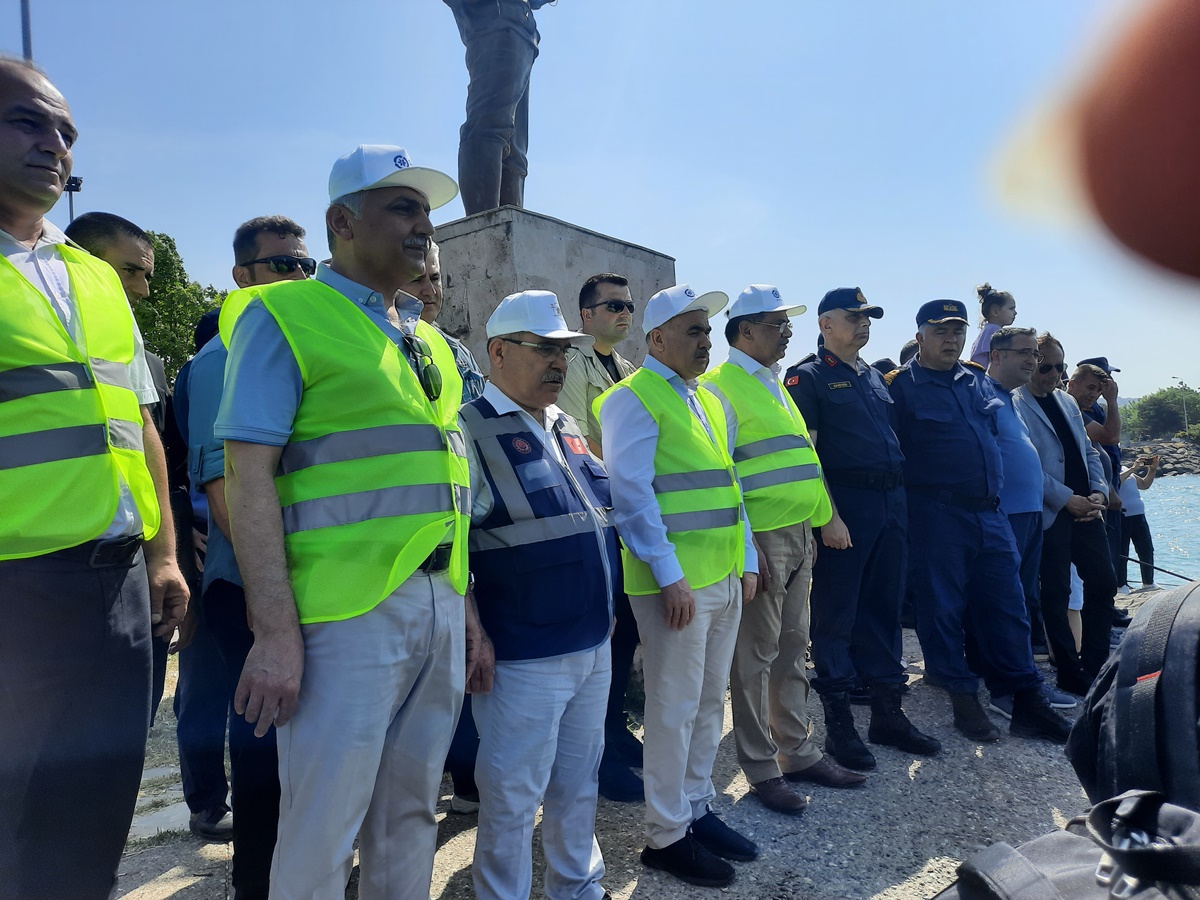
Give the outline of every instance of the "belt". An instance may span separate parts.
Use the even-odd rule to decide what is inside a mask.
[[[884,472],[865,470],[825,470],[824,474],[827,481],[832,484],[847,487],[878,491],[886,491],[903,486],[903,474],[900,470]]]
[[[48,555],[58,558],[82,562],[93,568],[129,567],[133,562],[144,541],[143,535],[138,535],[91,541],[55,552]]]
[[[930,486],[908,485],[908,491],[927,497],[943,504],[974,512],[993,511],[999,508],[999,497],[977,498]]]
[[[417,568],[420,571],[428,573],[445,571],[449,566],[453,548],[453,544],[443,544],[435,548],[431,553]]]

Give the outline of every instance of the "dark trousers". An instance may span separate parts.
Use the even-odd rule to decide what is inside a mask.
[[[902,640],[899,618],[906,570],[907,508],[904,489],[877,491],[833,485],[829,486],[840,515],[849,530],[852,546],[842,551],[819,545],[813,576],[810,601],[812,658],[817,673],[812,686],[820,693],[840,693],[853,689],[858,675],[866,682],[902,684],[904,677],[900,663]]]
[[[1040,601],[1040,569],[1043,538],[1042,511],[1010,514],[1008,518],[1020,559],[1019,577],[1024,597],[1027,616],[1030,624],[1031,640],[1033,644],[1044,644],[1046,639]]]
[[[1110,559],[1114,572],[1114,578],[1121,583],[1121,574],[1119,570],[1124,566],[1119,566],[1122,544],[1123,526],[1122,522],[1124,517],[1120,509],[1105,511],[1105,525]]]
[[[448,750],[445,768],[451,775],[454,793],[463,797],[477,794],[478,790],[475,780],[475,766],[478,754],[479,738],[472,711],[470,694],[465,694],[459,718]]]
[[[1063,509],[1044,533],[1041,572],[1041,593],[1042,609],[1050,648],[1055,657],[1060,686],[1083,687],[1092,681],[1109,655],[1109,641],[1116,581],[1109,555],[1106,527],[1102,521],[1076,522],[1070,513]],[[1082,652],[1077,654],[1067,615],[1070,593],[1070,564],[1075,565],[1084,586],[1084,603],[1082,611]]]
[[[634,655],[640,639],[637,624],[627,595],[623,592],[617,592],[614,605],[615,623],[610,645],[612,660],[612,678],[605,722],[606,742],[609,736],[627,730],[626,695],[630,679]]]
[[[519,0],[444,0],[452,10],[466,51],[465,58],[470,79],[466,104],[466,119],[460,130],[459,163],[459,183],[465,210],[468,215],[505,205],[523,206],[524,180],[528,171],[529,84],[532,67],[538,54],[538,31],[529,5]]]
[[[149,594],[144,560],[140,551],[130,565],[94,569],[80,559],[52,555],[0,562],[0,770],[0,897],[24,900],[104,900],[114,891],[117,870],[134,812],[143,764],[151,696],[151,647]]]
[[[1130,545],[1135,549],[1140,566],[1141,584],[1154,584],[1154,546],[1146,515],[1123,515],[1122,532],[1122,544],[1121,551],[1116,561],[1119,585],[1127,585]]]
[[[978,648],[985,681],[992,695],[1007,695],[1039,685],[1042,679],[1033,662],[1028,619],[1019,575],[1021,562],[1008,518],[998,510],[975,512],[944,504],[920,494],[909,493],[909,561],[917,621],[917,631],[929,676],[949,691],[974,693],[978,688],[978,679],[968,666],[964,651],[964,631],[968,622],[980,638]]]
[[[192,614],[197,616],[191,642],[178,653],[178,677],[173,707],[177,720],[177,740],[184,797],[192,813],[203,813],[225,808],[229,790],[225,767],[225,742],[230,699],[225,671],[218,645],[211,633],[203,599],[196,593],[193,597],[199,608]]]
[[[254,737],[254,726],[233,711],[232,699],[253,641],[253,633],[247,625],[245,596],[242,587],[217,579],[205,590],[203,612],[222,667],[226,709],[228,713],[234,852],[231,879],[240,899],[267,897],[270,867],[276,839],[280,797],[276,729],[272,726],[262,738]]]

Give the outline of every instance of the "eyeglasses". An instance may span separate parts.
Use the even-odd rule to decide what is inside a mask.
[[[786,331],[792,330],[792,325],[790,320],[786,320],[778,323],[762,321],[751,321],[747,324],[765,326],[776,329],[781,335]]]
[[[443,386],[443,380],[442,375],[437,365],[433,362],[431,349],[424,339],[414,334],[402,332],[405,344],[414,362],[417,374],[424,392],[430,401],[435,401],[440,397]]]
[[[298,257],[287,255],[280,255],[252,260],[238,265],[247,267],[257,264],[266,264],[272,273],[292,273],[299,267],[307,277],[311,277],[316,271],[317,263],[315,259],[308,257]]]
[[[529,342],[503,337],[502,341],[535,350],[542,357],[548,359],[554,359],[560,355],[565,358],[568,347],[557,344],[547,343],[537,343]]]
[[[1023,359],[1029,359],[1031,358],[1037,362],[1041,362],[1044,357],[1041,352],[1033,348],[996,348],[1001,352],[1009,352],[1014,353]]]
[[[619,314],[624,311],[633,314],[635,311],[635,304],[631,301],[610,300],[587,306],[586,309],[595,309],[603,306],[607,311],[613,314]]]
[[[1067,370],[1067,363],[1059,363],[1057,364],[1043,364],[1038,367],[1038,372],[1041,374],[1047,374],[1056,369],[1060,374],[1064,374]]]

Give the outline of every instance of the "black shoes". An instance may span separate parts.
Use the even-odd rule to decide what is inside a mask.
[[[617,759],[615,753],[610,753],[606,748],[600,763],[598,777],[598,791],[600,795],[614,802],[639,802],[644,800],[644,787],[642,779],[624,763]]]
[[[1043,738],[1058,744],[1065,744],[1071,729],[1071,723],[1051,707],[1042,689],[1040,686],[1016,692],[1013,697],[1012,717],[1010,725],[1010,733],[1016,736],[1031,738]]]
[[[825,752],[843,766],[857,770],[873,770],[876,765],[875,759],[856,731],[849,699],[847,692],[825,693],[820,695],[825,714],[826,737]]]
[[[726,825],[716,814],[711,811],[691,824],[691,832],[704,848],[723,859],[738,861],[752,861],[758,857],[759,849],[756,844]]]
[[[706,848],[689,829],[682,839],[661,849],[645,847],[641,855],[641,860],[646,866],[664,871],[688,883],[700,886],[723,887],[733,882],[735,872],[732,866]]]
[[[941,745],[938,740],[919,731],[906,716],[901,705],[902,687],[897,684],[881,684],[871,685],[871,698],[872,715],[867,738],[872,743],[894,747],[907,753],[930,756],[940,753]]]
[[[198,813],[190,813],[189,828],[192,833],[207,840],[218,842],[228,842],[232,840],[233,832],[233,817],[228,807],[223,805],[213,809]]]
[[[954,725],[964,735],[974,741],[985,742],[994,742],[1000,740],[1001,733],[988,717],[980,704],[976,693],[958,692],[950,692],[953,710]]]
[[[632,768],[643,768],[644,760],[643,745],[627,728],[620,728],[605,732],[605,754],[614,753],[619,760],[625,765]]]

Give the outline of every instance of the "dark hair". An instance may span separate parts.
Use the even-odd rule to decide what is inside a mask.
[[[627,277],[613,273],[601,273],[589,277],[582,286],[579,295],[579,307],[581,311],[586,307],[591,305],[599,291],[599,284],[610,284],[621,287],[626,287],[630,284]]]
[[[1027,327],[1005,326],[991,335],[989,346],[989,351],[994,350],[1011,348],[1014,336],[1027,336],[1036,338],[1037,333],[1035,328]]]
[[[1039,349],[1049,343],[1055,343],[1065,355],[1065,349],[1061,343],[1057,338],[1047,331],[1046,331],[1037,336],[1037,345]]]
[[[912,358],[916,356],[919,349],[919,343],[914,339],[907,342],[901,349],[899,355],[899,365],[903,366],[909,362]]]
[[[148,234],[135,224],[115,214],[104,212],[86,212],[74,219],[65,230],[66,236],[93,255],[99,255],[123,234],[152,248],[152,242]]]
[[[305,229],[288,217],[280,215],[272,215],[253,218],[238,226],[233,239],[233,248],[236,265],[242,265],[254,258],[257,250],[257,239],[260,234],[271,232],[282,238],[292,235],[302,240],[306,234]]]
[[[991,313],[994,309],[1001,307],[1013,298],[1010,292],[994,290],[989,283],[986,282],[976,287],[977,296],[981,306],[981,313],[984,320],[988,320]]]
[[[726,342],[732,347],[734,343],[734,339],[739,335],[740,328],[740,324],[744,322],[756,322],[763,321],[763,313],[756,313],[731,318],[727,321],[724,331]]]

